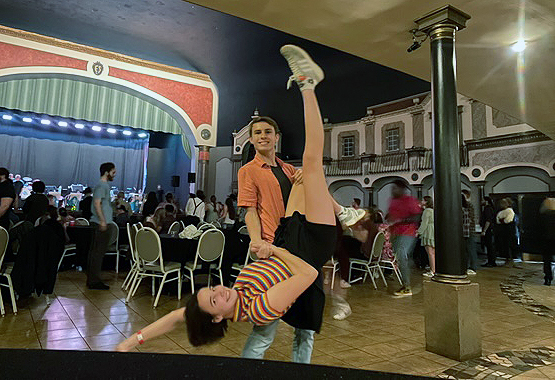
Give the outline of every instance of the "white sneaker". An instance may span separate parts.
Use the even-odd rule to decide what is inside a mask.
[[[340,281],[340,287],[344,289],[352,287],[350,286],[352,285],[348,282],[342,279]]]
[[[430,271],[423,273],[423,276],[430,278],[434,276],[434,273]]]
[[[342,305],[341,309],[335,314],[333,315],[333,319],[338,320],[343,320],[347,318],[348,316],[352,314],[352,312],[351,308],[347,303],[346,305]]]
[[[348,207],[342,207],[341,212],[337,216],[340,222],[348,227],[352,226],[362,219],[366,215],[366,211],[362,209],[355,210],[354,208]]]
[[[324,74],[322,70],[303,49],[293,45],[284,45],[280,50],[281,53],[287,61],[293,74],[289,79],[287,85],[287,89],[291,88],[291,84],[294,80],[301,90],[313,90],[319,82],[324,79]]]
[[[472,270],[473,269],[468,269],[467,271],[467,275],[476,275],[476,271]]]

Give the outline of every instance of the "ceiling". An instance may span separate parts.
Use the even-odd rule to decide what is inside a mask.
[[[261,114],[275,117],[284,133],[282,151],[286,158],[300,158],[304,143],[302,102],[298,90],[286,91],[286,83],[290,74],[286,63],[278,50],[283,44],[294,43],[306,48],[326,71],[326,79],[318,87],[323,116],[334,122],[354,120],[364,116],[368,106],[428,91],[430,83],[349,54],[267,27],[216,11],[179,0],[53,0],[0,0],[0,24],[71,41],[208,74],[217,86],[219,95],[218,146],[228,146],[232,144],[231,133],[247,124],[255,108],[259,108]]]
[[[458,92],[481,101],[524,121],[555,139],[555,0],[425,0],[341,0],[194,0],[195,3],[249,20],[338,49],[425,80],[430,80],[429,44],[410,54],[405,50],[412,43],[408,31],[415,27],[414,20],[437,8],[450,4],[471,15],[467,28],[457,34],[457,56]],[[518,66],[518,55],[508,47],[520,38],[528,41],[528,46],[522,57],[522,66]]]

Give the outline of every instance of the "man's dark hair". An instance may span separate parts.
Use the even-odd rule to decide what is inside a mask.
[[[173,213],[175,209],[173,205],[171,204],[166,204],[165,207],[166,212],[171,213]]]
[[[187,303],[185,311],[185,318],[189,341],[194,347],[216,342],[224,337],[227,328],[228,321],[225,319],[217,323],[213,323],[213,316],[200,309],[198,301],[197,294],[193,294]]]
[[[115,164],[114,164],[110,162],[107,162],[100,165],[100,175],[103,176],[106,172],[110,172],[111,170],[115,168]]]
[[[392,183],[398,187],[402,189],[407,189],[407,186],[405,182],[399,179],[397,179],[392,182]]]
[[[55,206],[49,205],[48,204],[47,209],[45,215],[49,215],[52,220],[56,221],[58,217],[58,210]]]
[[[361,199],[357,198],[353,198],[354,202],[359,206],[361,205]]]
[[[121,211],[127,212],[127,210],[125,206],[123,205],[119,205],[117,209],[119,210],[123,210]]]
[[[38,193],[44,193],[45,189],[45,183],[41,181],[37,181],[32,184],[32,188],[33,192]]]
[[[169,202],[172,200],[173,200],[173,194],[171,193],[167,193],[165,196],[166,201]]]
[[[197,190],[196,194],[196,198],[197,197],[202,201],[204,201],[206,197],[203,191],[201,190]]]
[[[93,191],[91,187],[87,187],[84,191],[83,193],[84,195],[91,194],[92,194]]]
[[[60,207],[58,210],[58,214],[63,217],[66,217],[68,214],[66,209],[64,208],[66,207]]]
[[[491,197],[487,196],[485,196],[484,199],[488,205],[492,206],[492,207],[494,206],[493,199],[492,201]]]
[[[8,169],[4,167],[0,167],[0,176],[5,176],[6,178],[6,180],[9,176],[9,174],[10,174]]]
[[[280,134],[280,130],[278,125],[276,121],[269,117],[265,116],[258,116],[254,118],[253,118],[249,124],[248,123],[249,131],[249,136],[253,137],[252,136],[252,131],[254,124],[262,122],[264,122],[270,125],[274,128],[275,134]]]

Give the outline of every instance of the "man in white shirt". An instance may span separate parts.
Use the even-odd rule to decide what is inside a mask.
[[[205,196],[203,190],[197,190],[195,197],[191,196],[188,201],[186,207],[185,212],[187,216],[196,216],[202,221],[204,221],[205,213],[205,202],[204,204]]]

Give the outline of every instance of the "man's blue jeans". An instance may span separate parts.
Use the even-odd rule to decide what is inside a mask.
[[[398,261],[402,279],[404,286],[410,287],[411,285],[410,279],[411,275],[410,262],[410,258],[413,252],[416,242],[416,237],[408,235],[398,235],[394,237],[392,247]]]
[[[279,320],[277,320],[268,325],[258,326],[254,326],[252,331],[246,342],[241,356],[244,358],[263,359],[265,351],[269,348],[273,341],[279,324]],[[299,363],[310,363],[314,340],[314,331],[310,330],[295,329],[295,334],[293,344],[292,361]]]

